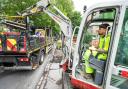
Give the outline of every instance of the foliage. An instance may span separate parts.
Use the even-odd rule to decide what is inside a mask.
[[[18,11],[20,13],[27,8],[33,5],[40,0],[0,0],[0,15],[17,15]],[[79,25],[81,19],[80,14],[79,12],[74,11],[74,8],[72,0],[52,0],[52,3],[56,5],[55,6],[59,8],[65,15],[69,17],[69,20],[70,18],[73,24],[73,27],[77,26],[78,25]],[[47,14],[41,13],[40,13],[30,16],[31,20],[31,24],[35,25],[36,26],[43,26],[52,27],[54,32],[54,33],[58,33],[60,30],[58,29],[60,29],[58,25],[59,24],[56,24]]]
[[[75,27],[80,25],[81,20],[81,16],[80,12],[74,11],[70,17],[70,18],[72,22],[73,28],[75,28]],[[77,30],[75,34],[78,33],[78,30]]]
[[[17,12],[20,12],[24,10],[28,7],[36,3],[38,0],[2,0],[1,2],[1,6],[0,4],[2,11],[1,13],[5,15],[17,15]]]

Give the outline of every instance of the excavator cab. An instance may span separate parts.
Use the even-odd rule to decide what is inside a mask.
[[[118,2],[106,3],[106,5],[104,4],[98,4],[94,6],[85,12],[84,18],[83,18],[78,35],[77,42],[77,46],[74,54],[72,72],[71,79],[71,83],[75,88],[82,89],[126,89],[128,88],[127,84],[126,86],[128,80],[127,79],[128,70],[127,67],[127,46],[126,48],[127,43],[126,38],[127,40],[127,10],[128,12],[127,7],[126,1],[124,5],[124,1],[120,1]],[[110,36],[110,41],[108,47],[108,51],[106,55],[106,60],[98,60],[96,57],[91,63],[90,58],[92,56],[88,56],[88,60],[84,60],[83,62],[84,57],[84,53],[88,50],[91,45],[90,43],[93,41],[99,40],[99,35],[98,35],[96,30],[98,30],[100,24],[104,24],[105,23],[109,24],[109,31],[105,34],[109,34]],[[91,78],[87,79],[87,77],[85,77],[86,73],[86,69],[89,65],[90,69],[90,70],[92,74]],[[90,55],[92,52],[91,50]]]
[[[99,46],[100,35],[98,34],[97,30],[99,30],[99,26],[102,24],[106,23],[110,25],[111,29],[113,27],[115,15],[116,15],[116,9],[114,8],[107,8],[109,9],[105,9],[95,10],[91,13],[88,15],[87,20],[86,18],[87,23],[85,23],[83,32],[82,37],[80,43],[79,49],[80,59],[78,64],[75,70],[76,70],[76,77],[81,78],[79,79],[85,80],[92,83],[99,85],[102,85],[103,75],[106,62],[105,60],[99,60],[98,57],[92,56],[94,55],[98,55],[98,53],[96,54],[95,52],[97,51],[93,51],[89,50],[89,46],[90,47],[94,46],[92,47],[98,48]],[[91,71],[89,73],[93,76],[89,79],[87,79],[86,74],[87,71]],[[111,32],[113,31],[109,30],[106,34],[106,37],[109,33],[111,39]],[[88,53],[87,55],[87,51],[89,51],[92,53]],[[88,65],[89,67],[91,69],[88,69]],[[85,58],[88,57],[90,58]]]

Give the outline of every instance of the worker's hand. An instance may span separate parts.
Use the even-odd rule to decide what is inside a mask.
[[[96,49],[93,45],[92,47],[89,47],[89,50],[96,51]]]
[[[91,45],[95,47],[96,48],[97,48],[99,44],[99,40],[95,39],[96,40],[92,40]]]

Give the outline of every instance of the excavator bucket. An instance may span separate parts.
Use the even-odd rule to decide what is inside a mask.
[[[45,7],[45,9],[50,5],[50,1],[48,0],[42,0],[38,2],[34,5],[28,8],[24,11],[22,12],[22,16],[26,16],[36,13],[41,12]]]

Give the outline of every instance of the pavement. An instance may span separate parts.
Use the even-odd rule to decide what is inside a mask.
[[[50,68],[49,75],[48,76],[46,85],[44,89],[62,89],[62,80],[61,82],[62,76],[61,77],[62,72],[61,69],[59,67],[59,63],[53,63]],[[42,87],[41,89],[43,89]]]
[[[62,59],[63,55],[61,51],[62,50],[54,50],[53,56],[53,60],[50,61],[51,63],[47,77],[46,83],[44,87],[44,84],[42,84],[41,89],[62,89],[62,70],[59,66]]]

